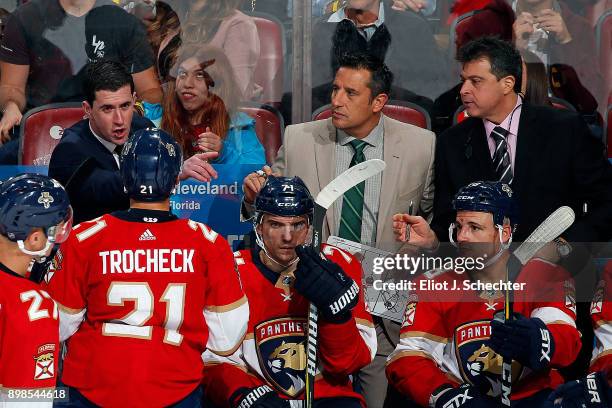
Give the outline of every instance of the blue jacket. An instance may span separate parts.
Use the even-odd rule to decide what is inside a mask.
[[[255,132],[255,120],[243,112],[239,112],[233,116],[227,135],[224,141],[224,145],[219,157],[212,162],[216,164],[266,164],[265,152]]]

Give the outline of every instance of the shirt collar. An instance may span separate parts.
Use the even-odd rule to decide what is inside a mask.
[[[518,94],[517,100],[513,109],[502,122],[498,125],[486,119],[483,119],[484,124],[487,135],[490,135],[492,131],[496,126],[500,126],[505,129],[509,131],[509,133],[516,136],[518,132],[518,128],[519,120],[522,108],[521,107],[523,102],[522,97]]]
[[[90,130],[96,139],[108,150],[112,153],[114,153],[114,151],[117,145],[104,139],[96,134],[94,130],[93,130],[91,126],[91,122],[89,120],[89,126]]]
[[[331,15],[327,21],[331,23],[338,23],[348,18],[346,15],[345,10],[346,6],[341,8],[337,11]],[[373,23],[377,28],[384,23],[385,17],[383,3],[381,0],[379,10],[378,19]],[[353,20],[348,19],[351,21]]]
[[[383,123],[383,116],[381,113],[379,121],[375,128],[362,140],[371,146],[376,147],[382,143],[383,141],[384,126]],[[337,129],[337,139],[339,144],[344,146],[350,143],[351,141],[357,139],[354,137],[349,135],[341,129]]]

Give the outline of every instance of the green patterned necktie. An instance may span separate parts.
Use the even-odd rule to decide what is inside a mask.
[[[362,215],[363,211],[364,197],[365,181],[349,190],[344,194],[341,215],[339,233],[339,237],[356,242],[361,242]],[[349,142],[355,151],[349,167],[352,167],[357,164],[365,161],[364,149],[367,145],[367,142],[356,139]]]

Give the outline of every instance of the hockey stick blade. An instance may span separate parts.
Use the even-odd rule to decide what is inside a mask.
[[[544,220],[528,237],[517,249],[514,254],[520,261],[524,265],[530,259],[545,245],[558,237],[573,224],[575,217],[574,211],[569,206],[562,206],[555,211]]]

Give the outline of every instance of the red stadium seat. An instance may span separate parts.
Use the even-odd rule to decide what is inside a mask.
[[[260,56],[254,74],[255,83],[263,87],[263,91],[262,102],[279,105],[282,97],[283,89],[283,81],[285,46],[285,39],[284,28],[281,22],[275,17],[265,13],[254,12],[249,13],[254,19],[257,28],[260,41]]]
[[[606,93],[612,90],[612,9],[608,9],[605,13],[601,15],[597,22],[595,29],[596,37],[596,47],[598,54],[601,74],[604,78],[604,84],[607,91]]]
[[[606,140],[608,157],[612,159],[612,105],[609,105],[607,109],[606,121],[606,125],[604,129],[605,135],[604,140]]]
[[[383,113],[388,116],[399,121],[417,126],[426,129],[431,129],[431,120],[427,111],[420,106],[416,104],[408,102],[394,100],[390,100],[383,108]],[[331,105],[328,104],[316,110],[312,115],[312,120],[319,120],[326,119],[331,117]]]
[[[468,117],[469,117],[465,111],[463,105],[460,105],[458,109],[455,112],[453,116],[453,125],[460,123]]]
[[[59,142],[65,129],[73,125],[84,118],[85,113],[80,102],[70,102],[68,103],[57,103],[45,105],[30,110],[24,115],[21,123],[20,132],[19,164],[26,165],[48,165],[53,149]]]
[[[612,0],[597,0],[592,4],[588,5],[585,9],[585,18],[592,24],[590,25],[594,27],[601,16],[607,11],[612,9]]]
[[[452,21],[450,29],[449,48],[449,52],[451,60],[454,59],[457,47],[456,43],[457,35],[457,30],[459,30],[465,25],[469,24],[470,19],[476,14],[482,11],[481,9],[477,10],[474,10],[461,15]]]
[[[272,164],[282,143],[282,137],[284,130],[284,122],[282,116],[278,110],[271,106],[252,103],[253,104],[244,104],[238,109],[255,119],[256,133],[265,150],[266,158],[267,163]]]

